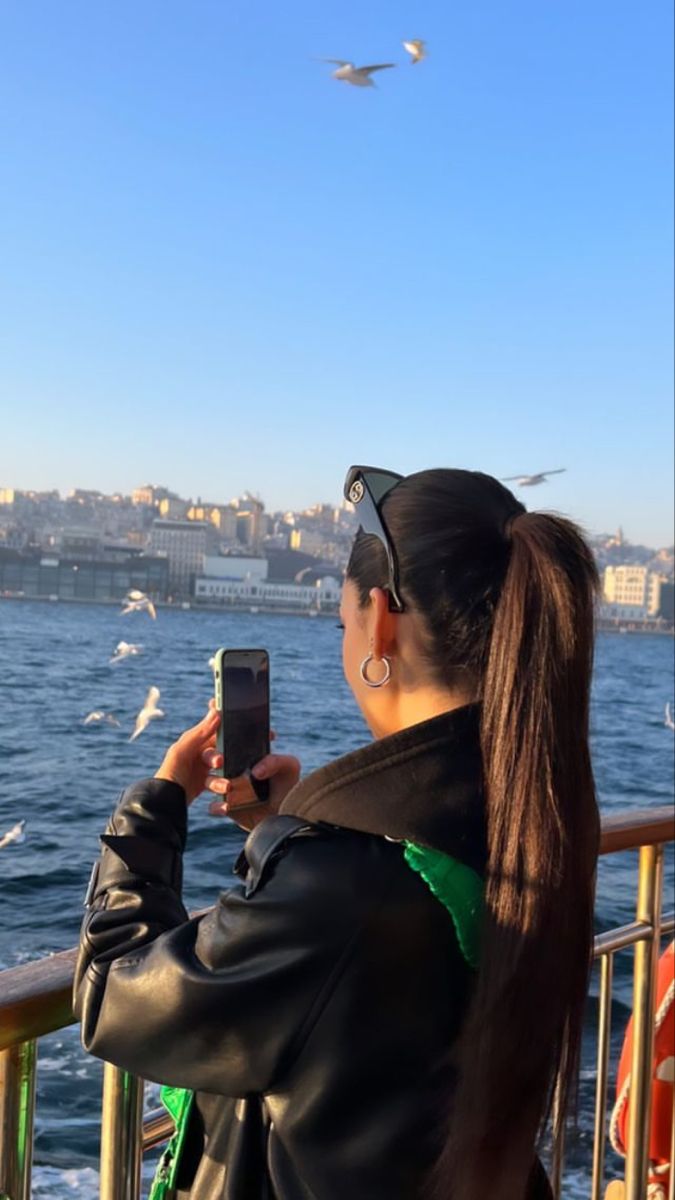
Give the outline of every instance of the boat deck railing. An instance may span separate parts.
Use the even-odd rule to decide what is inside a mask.
[[[633,947],[633,1038],[628,1138],[629,1150],[625,1166],[625,1200],[645,1200],[647,1181],[656,974],[662,938],[675,930],[675,914],[662,912],[664,846],[675,839],[675,825],[672,807],[649,810],[630,810],[602,820],[601,855],[638,850],[635,919],[628,924],[602,932],[595,939],[594,954],[600,965],[597,1040],[597,1067],[592,1171],[588,1193],[590,1200],[602,1200],[605,1169],[614,955]],[[44,959],[0,972],[0,1200],[30,1200],[38,1040],[45,1035],[74,1023],[71,998],[76,952],[75,948]],[[162,1109],[143,1115],[144,1081],[106,1062],[103,1076],[100,1163],[100,1200],[140,1200],[142,1153],[168,1139],[174,1126]],[[553,1182],[556,1199],[561,1195],[561,1169]],[[669,1200],[675,1200],[675,1168],[671,1172]]]

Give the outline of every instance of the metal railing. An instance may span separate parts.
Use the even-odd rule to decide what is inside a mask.
[[[625,1200],[645,1200],[647,1178],[656,973],[661,937],[675,930],[675,915],[661,913],[664,845],[675,840],[674,810],[666,807],[645,811],[629,811],[603,820],[600,854],[604,855],[638,849],[638,885],[635,921],[600,934],[595,938],[595,957],[600,961],[600,982],[594,1142],[590,1200],[601,1200],[604,1180],[613,969],[615,954],[633,945],[633,1040]],[[71,999],[76,950],[69,950],[36,962],[0,972],[0,1200],[30,1200],[38,1037],[74,1023]],[[142,1152],[162,1143],[174,1129],[169,1115],[158,1109],[143,1118],[143,1081],[106,1063],[104,1070],[101,1128],[100,1200],[136,1200],[140,1197]],[[675,1173],[672,1169],[669,1200],[675,1200]],[[561,1179],[553,1180],[556,1200],[561,1196]]]

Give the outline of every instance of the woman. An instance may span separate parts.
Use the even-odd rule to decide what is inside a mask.
[[[525,509],[495,478],[459,470],[430,470],[406,477],[363,467],[350,469],[345,488],[361,523],[346,575],[341,608],[344,672],[375,740],[297,782],[297,761],[272,754],[257,770],[271,780],[271,808],[259,809],[237,869],[240,880],[207,916],[189,920],[180,899],[187,807],[205,787],[218,796],[210,811],[236,816],[236,804],[251,798],[248,783],[210,778],[218,716],[212,712],[171,747],[155,778],[127,789],[110,821],[83,931],[74,997],[84,1044],[92,1052],[149,1079],[194,1090],[175,1194],[197,1200],[406,1200],[426,1196],[442,1200],[544,1200],[551,1192],[535,1150],[560,1073],[559,1124],[574,1087],[590,959],[598,816],[587,742],[596,572],[590,550],[570,521]]]

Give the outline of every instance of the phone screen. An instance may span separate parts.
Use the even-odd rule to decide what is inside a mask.
[[[269,752],[269,660],[266,650],[221,650],[216,657],[216,703],[222,715],[218,738],[218,748],[224,757],[223,775],[231,779],[244,774]]]

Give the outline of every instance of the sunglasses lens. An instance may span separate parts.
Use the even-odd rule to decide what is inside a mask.
[[[353,504],[360,529],[363,533],[375,535],[381,542],[386,552],[389,571],[390,606],[394,605],[394,611],[404,611],[403,605],[398,595],[396,562],[393,549],[391,545],[378,508],[383,499],[404,477],[400,475],[367,467],[352,466],[348,472],[344,489],[345,498]]]
[[[367,479],[369,489],[376,504],[379,504],[386,494],[392,489],[394,485],[400,481],[400,476],[395,475],[385,472],[368,472]]]

